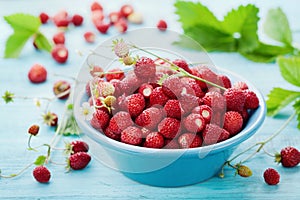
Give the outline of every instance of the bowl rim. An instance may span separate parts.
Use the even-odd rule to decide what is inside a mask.
[[[153,154],[159,152],[159,156],[177,156],[180,154],[191,155],[200,154],[210,154],[217,153],[221,151],[225,150],[238,145],[249,138],[256,133],[263,123],[266,117],[266,103],[262,94],[253,84],[241,76],[233,72],[226,69],[216,67],[217,70],[223,74],[228,76],[242,81],[246,83],[251,90],[255,92],[259,100],[259,107],[253,111],[252,118],[254,113],[256,113],[257,118],[251,120],[255,120],[251,124],[247,124],[238,134],[224,141],[210,145],[193,148],[181,149],[161,149],[149,148],[127,144],[110,138],[103,133],[93,128],[89,123],[89,122],[84,120],[80,115],[79,109],[84,97],[85,93],[84,89],[80,92],[78,92],[77,99],[74,95],[74,115],[76,120],[78,124],[85,132],[84,134],[92,139],[96,142],[100,144],[110,148],[114,147],[118,149],[118,151],[123,151],[132,153]]]

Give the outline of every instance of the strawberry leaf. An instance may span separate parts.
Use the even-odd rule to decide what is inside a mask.
[[[52,46],[46,37],[41,33],[37,33],[34,41],[35,41],[36,46],[37,44],[38,49],[44,50],[48,52],[51,52]]]
[[[298,123],[297,128],[300,129],[300,100],[298,99],[294,104],[293,106],[295,110],[297,115],[297,119]]]
[[[35,160],[34,164],[38,166],[43,165],[44,164],[46,160],[46,156],[42,155],[40,156]]]
[[[17,58],[21,52],[21,51],[29,38],[31,37],[31,33],[25,32],[16,32],[13,34],[7,39],[6,44],[5,53],[4,57],[7,58]]]
[[[288,46],[290,46],[292,42],[292,35],[290,27],[286,16],[280,8],[276,8],[278,9],[273,9],[269,10],[268,15],[267,13],[266,19],[263,25],[264,32],[271,38],[279,42],[281,42],[287,45]]]
[[[294,85],[300,87],[300,57],[292,56],[294,57],[285,58],[287,57],[279,57],[277,60],[278,66],[279,64],[281,74],[285,80]]]
[[[293,91],[280,88],[273,88],[269,94],[268,95],[268,100],[266,101],[267,107],[267,115],[271,116],[275,116],[279,111],[288,105],[295,100],[300,97],[300,92]]]
[[[31,35],[37,32],[41,24],[40,19],[37,17],[32,15],[20,13],[19,13],[8,16],[5,16],[4,18],[8,24],[10,24],[12,28],[13,28],[15,32],[25,32],[31,34]]]

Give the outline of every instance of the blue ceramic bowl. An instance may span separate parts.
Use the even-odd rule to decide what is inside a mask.
[[[216,144],[203,147],[187,149],[154,149],[141,147],[130,145],[113,140],[96,130],[86,121],[80,115],[80,108],[83,102],[89,101],[85,91],[85,86],[87,81],[91,79],[89,72],[88,64],[98,64],[106,69],[115,66],[116,62],[120,65],[118,59],[110,60],[114,55],[111,50],[107,52],[107,47],[111,46],[113,38],[96,47],[92,56],[87,57],[77,79],[78,83],[75,90],[74,97],[74,110],[76,119],[83,133],[83,139],[89,143],[93,156],[104,164],[123,173],[127,177],[141,183],[155,186],[170,187],[184,186],[194,184],[208,179],[216,175],[220,170],[223,164],[230,156],[237,146],[254,134],[261,126],[265,118],[266,108],[263,97],[256,87],[245,79],[231,72],[221,69],[217,69],[218,73],[227,75],[233,82],[240,81],[246,82],[250,89],[256,93],[259,99],[260,103],[259,107],[251,113],[251,117],[242,131],[235,136],[225,141]],[[189,61],[189,63],[202,62],[209,65],[213,64],[206,52],[198,45],[190,41],[189,46],[193,45],[198,51],[188,50],[173,45],[173,42],[178,40],[180,34],[168,31],[163,33],[154,29],[146,29],[129,32],[121,37],[128,41],[133,42],[140,47],[146,48],[150,47],[154,52],[163,54],[162,56],[172,59],[180,57]],[[138,52],[143,54],[145,52]]]

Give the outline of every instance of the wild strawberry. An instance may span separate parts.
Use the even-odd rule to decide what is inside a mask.
[[[65,42],[65,37],[64,32],[60,32],[56,33],[53,37],[53,42],[56,44],[64,44]]]
[[[131,57],[130,55],[126,55],[126,56],[122,58],[122,61],[124,65],[130,66],[134,64],[135,62],[135,58]]]
[[[92,3],[91,7],[91,11],[97,11],[95,10],[103,11],[103,8],[101,4],[95,1],[95,2]]]
[[[150,106],[157,105],[155,104],[159,105],[164,106],[165,104],[169,99],[167,95],[163,92],[162,87],[156,87],[152,92],[149,99],[150,105]]]
[[[200,67],[193,67],[192,69],[191,67],[192,75],[196,76],[200,78],[202,78],[202,75],[200,74],[200,70],[197,69]],[[206,91],[207,89],[207,84],[205,82],[198,80],[196,80],[196,83],[199,85],[202,90],[202,91]]]
[[[124,91],[122,89],[122,82],[120,80],[116,79],[113,79],[109,81],[114,87],[115,89],[113,96],[118,97],[122,95]]]
[[[128,28],[128,24],[126,20],[122,18],[121,18],[115,23],[114,24],[115,28],[121,33],[125,33],[126,32]]]
[[[81,26],[83,22],[84,18],[80,15],[79,14],[75,14],[75,16],[74,14],[71,21],[74,25],[75,26]]]
[[[110,26],[109,24],[105,23],[98,23],[96,26],[97,29],[100,33],[105,34],[106,34]]]
[[[202,139],[199,135],[192,133],[183,133],[183,134],[179,136],[178,141],[179,144],[181,148],[191,148],[200,147],[202,144]]]
[[[189,73],[193,73],[192,72],[189,67],[186,61],[182,59],[177,59],[171,62],[176,65],[180,68],[184,70]]]
[[[143,145],[144,147],[153,148],[162,148],[164,145],[164,137],[158,132],[152,132],[150,133],[146,136],[146,137],[145,141]]]
[[[53,91],[56,97],[60,99],[64,99],[68,98],[70,94],[70,90],[71,86],[67,81],[60,80],[56,82],[55,82],[53,86]]]
[[[94,94],[97,98],[98,96],[101,97],[105,97],[113,95],[115,90],[114,85],[109,82],[100,82],[102,83],[98,83],[97,88],[97,90],[95,94]]]
[[[202,105],[195,107],[192,111],[192,113],[199,114],[202,116],[205,121],[206,124],[210,123],[212,115],[212,111],[211,107],[210,107],[206,105]]]
[[[276,170],[272,168],[269,168],[265,170],[263,174],[264,179],[267,184],[270,185],[277,185],[279,183],[280,179],[280,175]]]
[[[54,15],[52,19],[56,26],[59,27],[67,27],[69,24],[68,13],[64,10],[62,10],[60,11]]]
[[[37,125],[33,125],[29,127],[28,132],[30,135],[36,136],[39,132],[39,126]]]
[[[74,154],[80,152],[88,152],[89,148],[89,146],[86,142],[78,140],[74,140],[76,141],[72,141],[71,143],[67,143],[66,145],[66,149],[72,154]]]
[[[120,14],[121,16],[126,18],[131,14],[132,14],[134,10],[132,6],[127,4],[125,5],[123,5],[120,9]]]
[[[237,164],[236,166],[237,168],[237,174],[243,177],[248,177],[252,176],[252,172],[250,168],[244,165]]]
[[[207,92],[203,98],[203,103],[208,106],[212,108],[213,111],[217,110],[218,111],[222,111],[226,109],[226,100],[220,93],[216,92]]]
[[[244,124],[248,121],[249,117],[249,113],[247,109],[243,109],[243,111],[239,112],[241,115],[243,119],[243,122]]]
[[[124,40],[117,40],[113,42],[114,46],[113,44],[113,50],[116,55],[120,58],[122,58],[126,56],[128,56],[129,52],[129,47]]]
[[[134,12],[130,14],[127,18],[128,22],[135,24],[139,24],[143,23],[143,15],[141,13],[137,12]]]
[[[156,72],[156,65],[155,65],[153,60],[150,58],[145,57],[141,57],[136,63],[134,66],[134,72],[137,77],[144,78],[154,77]]]
[[[49,126],[55,127],[56,125],[57,127],[58,121],[58,116],[54,113],[48,112],[42,115],[44,123]]]
[[[150,96],[153,90],[153,86],[147,83],[143,83],[145,84],[142,84],[139,88],[138,92],[144,96],[144,98],[148,99]]]
[[[224,96],[226,100],[227,110],[230,111],[235,111],[239,112],[242,111],[245,105],[246,97],[243,91],[244,90],[234,88],[230,88],[226,90],[223,95]]]
[[[124,71],[119,68],[116,68],[108,70],[106,74],[105,73],[105,77],[108,82],[112,80],[112,79],[116,79],[121,80],[125,77],[124,72]]]
[[[136,117],[142,112],[145,107],[145,100],[143,96],[141,94],[137,93],[135,94],[134,94],[127,96],[125,100],[126,108],[127,108],[129,113],[131,116],[132,117]]]
[[[142,134],[142,138],[146,138],[148,134],[152,133],[150,132],[152,131],[144,127],[141,128]]]
[[[164,118],[158,125],[158,130],[165,138],[172,139],[176,137],[180,130],[180,121],[174,118],[166,117],[168,118]]]
[[[126,94],[128,95],[131,94],[137,90],[143,82],[143,79],[141,79],[138,77],[132,72],[133,73],[127,73],[125,78],[123,79],[122,80],[122,85],[121,83],[122,89],[122,91]]]
[[[194,107],[198,106],[199,105],[198,100],[199,98],[193,95],[187,94],[182,94],[179,99],[179,101],[185,113],[190,113]]]
[[[219,75],[218,78],[219,76],[219,81],[220,79],[222,84],[220,85],[226,88],[231,88],[232,84],[231,86],[231,82],[228,76],[224,75]]]
[[[167,101],[164,107],[164,109],[168,117],[176,118],[177,119],[181,119],[181,118],[184,113],[184,111],[179,101],[174,99],[171,99]]]
[[[184,77],[180,79],[186,89],[186,94],[188,94],[196,96],[200,98],[204,97],[205,93],[203,92],[201,88],[194,79],[185,77]]]
[[[212,115],[210,123],[213,124],[217,125],[221,127],[223,127],[224,121],[224,119],[225,111],[214,111],[213,109],[212,114]]]
[[[110,138],[114,140],[120,141],[120,138],[121,134],[118,134],[114,132],[109,128],[106,128],[104,132],[105,135]]]
[[[243,81],[239,81],[235,83],[234,82],[233,88],[235,88],[239,89],[244,90],[248,89],[248,85],[244,82]]]
[[[295,147],[289,146],[284,148],[283,148],[280,153],[281,154],[277,153],[275,155],[275,161],[282,164],[283,167],[293,167],[297,166],[300,162],[300,153]]]
[[[183,122],[184,122],[184,126],[186,129],[187,130],[192,133],[196,133],[200,132],[204,129],[206,124],[205,121],[201,115],[192,113],[185,118]]]
[[[67,61],[68,57],[68,52],[67,48],[63,45],[61,44],[56,45],[53,49],[52,48],[51,54],[54,60],[58,62],[59,63],[65,63]]]
[[[183,85],[181,81],[178,77],[174,76],[170,76],[164,80],[162,84],[162,88],[164,93],[170,98],[173,99],[177,99],[181,94],[183,90]]]
[[[167,25],[166,21],[162,20],[159,20],[157,24],[157,28],[161,31],[165,31],[167,29]]]
[[[135,145],[140,145],[142,141],[142,133],[140,129],[138,128],[133,126],[129,126],[121,132],[121,142],[128,144]]]
[[[179,149],[180,147],[177,141],[177,139],[165,139],[165,144],[164,148],[169,149]]]
[[[245,109],[256,109],[259,105],[259,100],[256,94],[257,93],[252,92],[254,91],[247,90],[243,90],[246,97],[244,108],[245,106]]]
[[[117,134],[121,134],[122,131],[128,127],[133,125],[133,122],[129,113],[128,112],[120,111],[119,111],[110,119],[108,127],[113,133]]]
[[[28,73],[28,79],[33,83],[41,83],[46,81],[47,77],[47,71],[45,67],[39,64],[34,64],[30,69]]]
[[[104,71],[102,67],[95,65],[90,68],[90,72],[91,76],[96,77],[98,77],[103,78],[104,76],[103,71]]]
[[[138,126],[144,127],[150,130],[151,130],[155,129],[160,121],[161,121],[162,117],[163,117],[161,112],[160,109],[159,109],[155,107],[152,107],[145,109],[141,114],[136,117],[135,122]]]
[[[230,137],[230,133],[224,129],[223,129],[218,126],[214,124],[207,124],[204,130],[203,131],[202,135],[203,139],[203,143],[206,145],[214,144],[218,142],[220,142],[226,140]]]
[[[91,126],[100,131],[106,130],[105,129],[108,125],[110,118],[109,114],[106,112],[100,109],[97,109],[93,114],[93,116],[90,122]]]
[[[219,84],[219,78],[217,74],[212,70],[209,68],[205,66],[197,66],[199,67],[194,67],[190,70],[192,70],[192,74],[198,77],[214,83]],[[197,82],[202,89],[202,90],[206,90],[207,88],[207,84],[201,81],[197,81]]]
[[[46,24],[48,22],[49,18],[48,14],[47,14],[43,12],[41,13],[40,13],[39,17],[42,24]]]
[[[49,181],[51,177],[51,172],[44,166],[38,166],[34,168],[33,172],[33,176],[35,179],[37,181],[41,183],[45,183],[49,182]]]
[[[94,43],[95,41],[95,37],[96,37],[94,33],[89,31],[88,31],[84,33],[84,37],[86,42],[89,43]]]
[[[243,119],[240,113],[239,113],[235,111],[229,111],[225,113],[224,118],[224,123],[223,128],[229,132],[231,136],[233,136],[237,134],[237,133],[241,131],[243,124]]]
[[[110,23],[113,24],[117,23],[121,18],[121,13],[119,12],[111,12],[110,14],[109,12],[108,18],[109,16]]]
[[[71,155],[68,160],[68,164],[71,169],[75,170],[79,170],[83,169],[88,165],[91,160],[91,156],[88,153],[84,152],[78,152],[76,153]]]
[[[96,28],[99,27],[97,26],[103,24],[104,16],[103,12],[99,10],[94,10],[96,11],[92,11],[91,16],[92,21]],[[110,25],[109,23],[108,26]]]

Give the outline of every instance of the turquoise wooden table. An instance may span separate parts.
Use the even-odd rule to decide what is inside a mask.
[[[40,184],[33,179],[31,172],[32,167],[21,175],[11,179],[0,179],[0,199],[123,199],[278,199],[300,199],[300,167],[286,169],[274,163],[273,159],[262,152],[246,164],[253,170],[253,176],[249,178],[234,176],[234,171],[230,169],[225,169],[225,178],[214,177],[204,182],[194,185],[176,188],[163,188],[147,186],[131,181],[118,172],[107,167],[94,158],[87,168],[81,171],[73,171],[66,174],[64,167],[59,165],[49,165],[52,175],[50,183],[46,184]],[[106,35],[97,34],[96,44],[87,44],[83,39],[82,35],[87,30],[96,31],[89,19],[90,15],[89,7],[92,2],[91,0],[83,1],[78,0],[68,1],[57,0],[47,1],[32,0],[22,1],[12,0],[8,1],[0,0],[0,54],[3,55],[6,38],[12,33],[12,29],[3,21],[3,16],[19,12],[37,15],[43,10],[51,15],[64,8],[70,13],[77,13],[83,15],[86,20],[82,27],[67,31],[66,36],[66,44],[70,51],[69,61],[62,65],[55,63],[49,54],[35,51],[30,42],[26,44],[19,59],[8,59],[0,58],[0,92],[1,96],[7,89],[17,96],[40,97],[52,97],[52,86],[55,81],[60,79],[55,73],[76,77],[84,58],[78,55],[78,49],[85,55],[89,50],[95,48],[97,44],[116,34],[116,30],[112,30]],[[41,110],[36,107],[31,99],[26,100],[16,99],[13,103],[5,104],[1,99],[0,106],[0,168],[3,174],[15,173],[34,160],[38,153],[27,150],[28,127],[35,122],[41,124],[41,133],[34,142],[48,142],[54,134],[54,130],[42,124],[41,115]],[[292,87],[283,80],[276,64],[260,64],[249,61],[235,53],[210,53],[211,58],[216,64],[239,74],[252,82],[260,89],[265,97],[274,86],[289,88]],[[131,3],[135,9],[143,13],[144,21],[143,25],[129,25],[129,30],[142,27],[154,27],[159,19],[166,19],[171,30],[182,32],[181,28],[174,11],[173,1],[149,1],[145,0],[133,1],[101,1],[107,11],[117,10],[123,3]],[[300,26],[299,21],[300,16],[298,0],[279,1],[281,0],[265,1],[230,0],[224,1],[218,0],[200,1],[208,6],[220,17],[233,7],[251,2],[257,5],[260,9],[260,16],[264,16],[268,9],[280,6],[287,15],[293,30],[299,30]],[[275,118],[267,118],[258,133],[246,142],[239,146],[235,153],[239,152],[256,142],[261,141],[269,136],[280,127],[292,112],[290,107],[281,112],[280,116]],[[292,145],[300,149],[300,138],[299,131],[296,127],[296,120],[293,120],[283,133],[265,147],[270,152],[279,151],[283,146]],[[40,63],[46,66],[49,73],[48,79],[44,84],[34,85],[28,81],[27,72],[34,63]],[[269,186],[264,183],[262,176],[263,171],[269,167],[273,167],[281,173],[281,183],[276,186]],[[64,101],[56,101],[49,107],[61,117],[64,107]],[[59,152],[54,152],[53,161],[62,162],[64,156]],[[49,37],[56,31],[47,24],[43,29]],[[74,137],[63,137],[61,143],[78,138]],[[300,42],[300,35],[294,34],[295,40]]]

